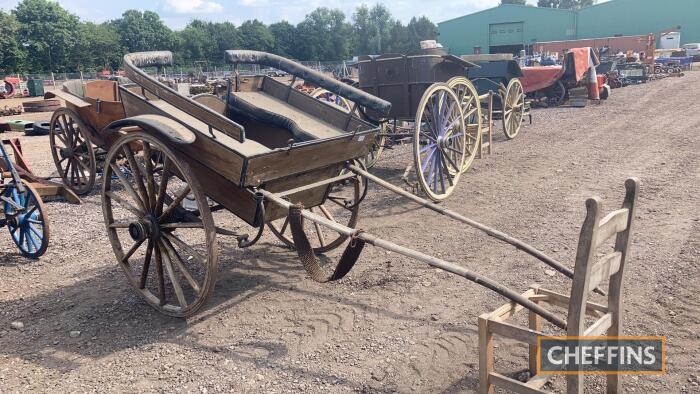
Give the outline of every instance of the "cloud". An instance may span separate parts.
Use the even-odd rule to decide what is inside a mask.
[[[170,6],[175,13],[183,14],[188,13],[194,13],[209,14],[222,12],[224,9],[221,4],[214,1],[204,0],[166,0],[167,5]]]

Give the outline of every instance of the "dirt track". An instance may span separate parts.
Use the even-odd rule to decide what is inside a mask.
[[[98,189],[79,206],[49,202],[52,236],[50,249],[38,263],[19,257],[7,234],[0,234],[0,392],[29,391],[57,391],[316,392],[474,392],[478,384],[477,316],[504,303],[503,299],[477,285],[369,246],[355,270],[340,283],[321,285],[308,280],[295,254],[284,248],[269,234],[250,250],[236,249],[234,240],[222,240],[220,279],[206,310],[187,321],[163,317],[144,304],[129,287],[116,262],[105,233]],[[627,392],[698,392],[700,355],[700,269],[700,206],[696,192],[700,187],[700,100],[700,73],[694,71],[686,76],[615,90],[609,102],[580,109],[563,108],[533,111],[534,124],[525,128],[516,140],[506,142],[501,131],[497,131],[494,154],[476,162],[445,206],[525,240],[572,266],[586,197],[600,195],[607,212],[619,206],[624,194],[623,182],[629,175],[641,178],[642,188],[632,249],[624,285],[624,334],[668,336],[668,374],[663,376],[631,376],[622,378]],[[361,229],[461,264],[524,292],[532,283],[569,293],[569,279],[545,274],[546,267],[533,258],[373,187],[362,209]],[[496,351],[498,369],[516,376],[527,367],[525,348],[501,341]],[[48,176],[53,170],[46,137],[23,138],[24,147],[38,172]],[[397,183],[410,156],[400,150],[388,153],[373,171]],[[25,330],[11,329],[11,321],[23,321]],[[562,391],[562,381],[555,380],[553,390]]]

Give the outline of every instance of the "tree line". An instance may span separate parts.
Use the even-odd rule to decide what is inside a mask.
[[[245,21],[239,27],[229,22],[213,22],[194,19],[181,30],[171,30],[154,11],[127,10],[119,18],[102,23],[82,21],[55,2],[48,0],[23,0],[9,12],[0,11],[0,74],[23,73],[93,71],[119,68],[124,53],[154,50],[172,50],[176,64],[192,65],[199,62],[212,66],[223,64],[223,51],[227,49],[245,49],[266,51],[297,60],[332,61],[347,59],[355,55],[410,51],[418,48],[420,40],[435,39],[437,32],[435,24],[425,17],[412,18],[406,25],[394,18],[385,6],[378,4],[371,7],[360,5],[349,19],[341,10],[321,7],[314,10],[296,25],[283,21],[267,25],[257,19]]]

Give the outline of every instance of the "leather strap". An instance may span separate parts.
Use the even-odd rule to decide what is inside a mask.
[[[321,266],[308,240],[303,228],[302,205],[291,205],[289,212],[289,224],[296,250],[305,269],[314,281],[325,283],[338,280],[342,278],[349,273],[357,261],[364,247],[365,243],[363,240],[353,237],[343,253],[340,260],[332,273],[330,273]]]

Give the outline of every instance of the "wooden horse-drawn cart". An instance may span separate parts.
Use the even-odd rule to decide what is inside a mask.
[[[200,97],[197,101],[185,97],[148,75],[142,68],[168,65],[172,56],[168,51],[126,54],[124,65],[127,76],[139,87],[120,86],[120,93],[126,117],[107,126],[101,134],[115,139],[106,157],[102,193],[105,224],[117,259],[137,293],[162,313],[174,316],[188,316],[199,310],[209,297],[217,277],[218,258],[217,235],[237,236],[240,248],[256,243],[267,223],[278,236],[294,247],[312,279],[322,282],[340,279],[350,271],[366,243],[404,255],[463,277],[491,289],[559,325],[561,321],[541,306],[490,279],[452,263],[398,245],[355,228],[357,215],[367,182],[371,181],[422,206],[485,232],[490,236],[511,244],[571,277],[573,271],[528,244],[405,191],[369,173],[358,161],[369,152],[380,129],[355,115],[325,104],[293,88],[294,82],[284,85],[266,76],[233,81],[223,101],[215,96]],[[254,63],[279,69],[324,88],[384,117],[390,113],[391,104],[276,55],[251,51],[226,51],[230,63]],[[216,226],[214,216],[230,211],[258,231],[253,238]],[[315,255],[339,246],[350,238],[339,263],[322,265]],[[455,96],[451,89],[443,90],[442,98]],[[323,237],[322,228],[335,234],[334,238]],[[310,240],[305,233],[315,230],[317,237]]]
[[[392,109],[386,118],[369,109],[359,108],[363,115],[378,124],[389,119],[387,132],[381,134],[368,166],[378,158],[384,147],[408,141],[413,143],[413,163],[409,164],[404,174],[406,181],[411,169],[415,169],[419,186],[432,201],[443,201],[453,192],[461,174],[468,170],[481,147],[481,141],[484,124],[481,101],[487,102],[486,111],[491,112],[489,96],[480,97],[472,83],[466,77],[466,70],[477,65],[448,54],[441,48],[421,50],[411,54],[384,54],[380,56],[362,56],[358,61],[360,89],[392,103]]]

